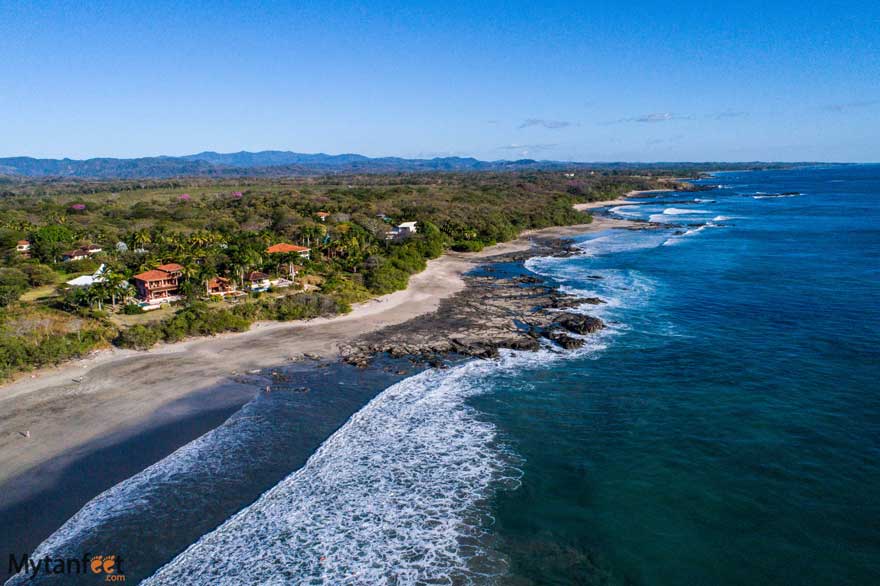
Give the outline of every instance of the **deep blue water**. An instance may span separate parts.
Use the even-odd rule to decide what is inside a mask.
[[[510,555],[513,574],[542,583],[580,583],[586,575],[607,577],[611,583],[660,584],[870,584],[880,580],[880,173],[880,165],[785,171],[719,174],[707,182],[723,188],[695,194],[667,193],[613,211],[623,216],[686,225],[674,231],[603,234],[580,240],[583,257],[531,260],[529,267],[582,294],[596,294],[613,302],[598,313],[615,324],[597,352],[524,375],[529,384],[516,382],[479,397],[476,405],[514,451],[524,458],[522,486],[495,499],[501,550]],[[793,197],[766,197],[781,192],[800,192]],[[674,203],[694,196],[707,202]]]
[[[260,397],[221,427],[99,497],[42,546],[41,553],[104,546],[122,549],[152,584],[632,584],[637,585],[880,584],[880,166],[841,166],[783,171],[719,174],[704,182],[722,187],[705,192],[654,194],[610,211],[619,216],[669,224],[659,230],[616,230],[577,238],[582,254],[564,258],[537,258],[507,271],[535,270],[576,295],[602,297],[607,304],[582,308],[610,326],[577,351],[505,352],[500,360],[478,360],[405,378],[377,395],[340,428],[302,465],[303,431],[311,442],[340,423],[332,391],[307,400],[291,395]],[[371,383],[341,369],[339,398],[347,410],[375,395]],[[312,430],[304,406],[322,423]]]

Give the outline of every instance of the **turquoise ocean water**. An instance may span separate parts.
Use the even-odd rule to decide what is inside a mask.
[[[576,239],[580,254],[564,258],[536,258],[501,270],[538,272],[574,295],[603,297],[607,304],[582,308],[610,326],[579,351],[506,352],[499,361],[470,361],[445,370],[428,370],[398,382],[376,395],[299,466],[252,503],[235,501],[259,460],[294,448],[298,434],[283,432],[292,412],[260,400],[225,425],[93,500],[39,548],[38,552],[77,552],[84,544],[123,548],[131,560],[150,559],[138,569],[149,584],[631,584],[635,585],[880,584],[880,166],[864,165],[714,175],[703,182],[717,187],[705,192],[649,194],[609,213],[669,225],[661,230],[603,232]],[[189,544],[170,538],[201,519],[198,507],[209,507],[214,520]],[[266,434],[248,425],[257,412],[260,425],[281,431]],[[199,498],[187,500],[187,482],[199,484]],[[252,464],[241,453],[260,454]]]

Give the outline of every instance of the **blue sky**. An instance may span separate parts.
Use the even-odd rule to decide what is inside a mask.
[[[722,2],[682,0],[675,2],[338,2],[331,0],[315,2],[25,2],[0,0],[0,156],[63,157],[175,155],[211,150],[224,152],[265,149],[419,157],[458,155],[492,159],[534,158],[588,161],[761,160],[880,161],[880,2]]]

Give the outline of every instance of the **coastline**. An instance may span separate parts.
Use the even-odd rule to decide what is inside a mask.
[[[189,340],[143,352],[113,349],[4,385],[0,399],[0,485],[26,474],[28,470],[106,438],[137,433],[149,427],[165,425],[198,413],[204,406],[181,400],[202,392],[204,405],[234,401],[258,391],[258,384],[237,382],[240,375],[306,358],[337,359],[340,349],[355,339],[436,311],[441,302],[465,290],[464,273],[491,257],[525,252],[533,247],[536,239],[551,239],[615,228],[632,228],[635,223],[595,215],[592,223],[524,232],[515,240],[489,247],[478,253],[450,253],[429,262],[425,271],[412,276],[407,289],[356,305],[348,315],[306,321],[258,323],[247,332]],[[607,206],[610,202],[596,202],[595,208]],[[174,403],[177,409],[163,409]]]
[[[634,190],[627,193],[623,196],[612,200],[608,200],[575,204],[571,207],[578,211],[589,211],[610,206],[627,205],[636,205],[640,202],[635,202],[630,199],[642,194],[658,193],[674,191],[674,189],[669,188],[667,189],[639,190]]]

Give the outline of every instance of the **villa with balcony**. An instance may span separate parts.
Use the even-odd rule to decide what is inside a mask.
[[[138,298],[147,303],[154,304],[169,302],[179,299],[179,289],[182,266],[175,263],[169,263],[157,267],[149,271],[135,275],[133,279]]]

